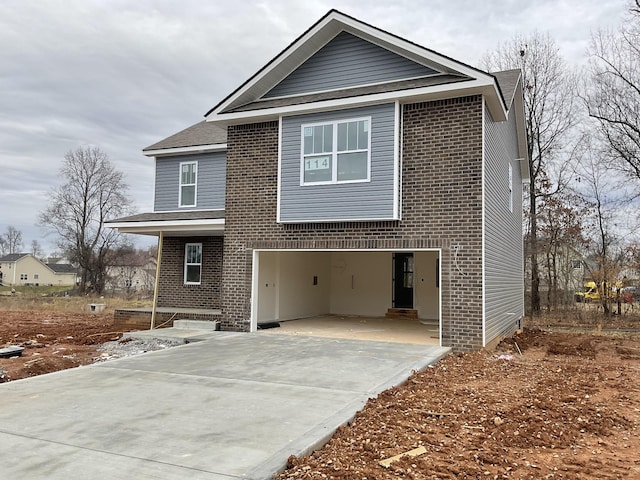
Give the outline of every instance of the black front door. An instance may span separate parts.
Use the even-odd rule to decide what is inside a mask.
[[[393,283],[393,308],[413,308],[413,289],[414,267],[414,260],[413,253],[394,253],[393,258],[393,270],[394,274]]]

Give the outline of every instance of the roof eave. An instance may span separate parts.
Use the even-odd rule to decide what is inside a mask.
[[[233,92],[205,114],[207,121],[217,117],[230,109],[255,101],[309,58],[340,32],[346,31],[423,64],[436,65],[442,72],[454,72],[485,81],[496,81],[491,75],[438,53],[336,11],[332,10],[279,54]]]
[[[191,154],[208,153],[226,151],[227,147],[226,143],[222,144],[213,144],[193,146],[167,148],[148,150],[143,150],[143,155],[150,157],[156,157],[171,156],[187,154]]]
[[[176,236],[210,236],[223,235],[225,223],[225,219],[203,219],[201,220],[144,221],[142,222],[106,222],[105,226],[109,228],[116,229],[121,233],[157,236],[161,233]]]
[[[283,115],[294,115],[357,107],[397,101],[404,103],[424,101],[432,101],[474,95],[484,95],[489,109],[495,121],[504,121],[507,117],[507,111],[501,95],[492,76],[485,79],[476,79],[464,82],[373,94],[285,106],[236,112],[218,113],[211,114],[207,120],[226,125],[273,120]]]

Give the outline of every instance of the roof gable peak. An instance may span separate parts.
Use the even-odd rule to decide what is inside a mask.
[[[462,75],[474,79],[480,78],[488,83],[492,82],[492,77],[486,73],[400,37],[373,26],[333,9],[308,29],[261,69],[204,115],[209,119],[239,107],[259,100],[341,33],[346,32],[368,42],[442,74]]]

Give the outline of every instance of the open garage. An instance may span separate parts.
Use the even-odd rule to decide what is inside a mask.
[[[436,249],[426,250],[395,251],[367,250],[254,250],[251,329],[255,331],[261,325],[300,319],[326,324],[330,315],[334,328],[337,320],[346,324],[365,318],[379,326],[384,325],[388,328],[410,328],[413,335],[422,335],[420,326],[436,327],[437,336],[433,343],[440,343],[439,338],[441,311],[440,284],[440,251]]]

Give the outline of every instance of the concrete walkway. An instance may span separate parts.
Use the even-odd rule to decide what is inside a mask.
[[[0,469],[3,478],[84,480],[94,478],[177,479],[268,479],[283,468],[289,455],[301,455],[325,443],[337,427],[349,420],[370,397],[406,379],[413,370],[422,369],[448,353],[446,348],[415,345],[295,336],[214,332],[209,339],[170,349],[12,382],[0,385]]]

